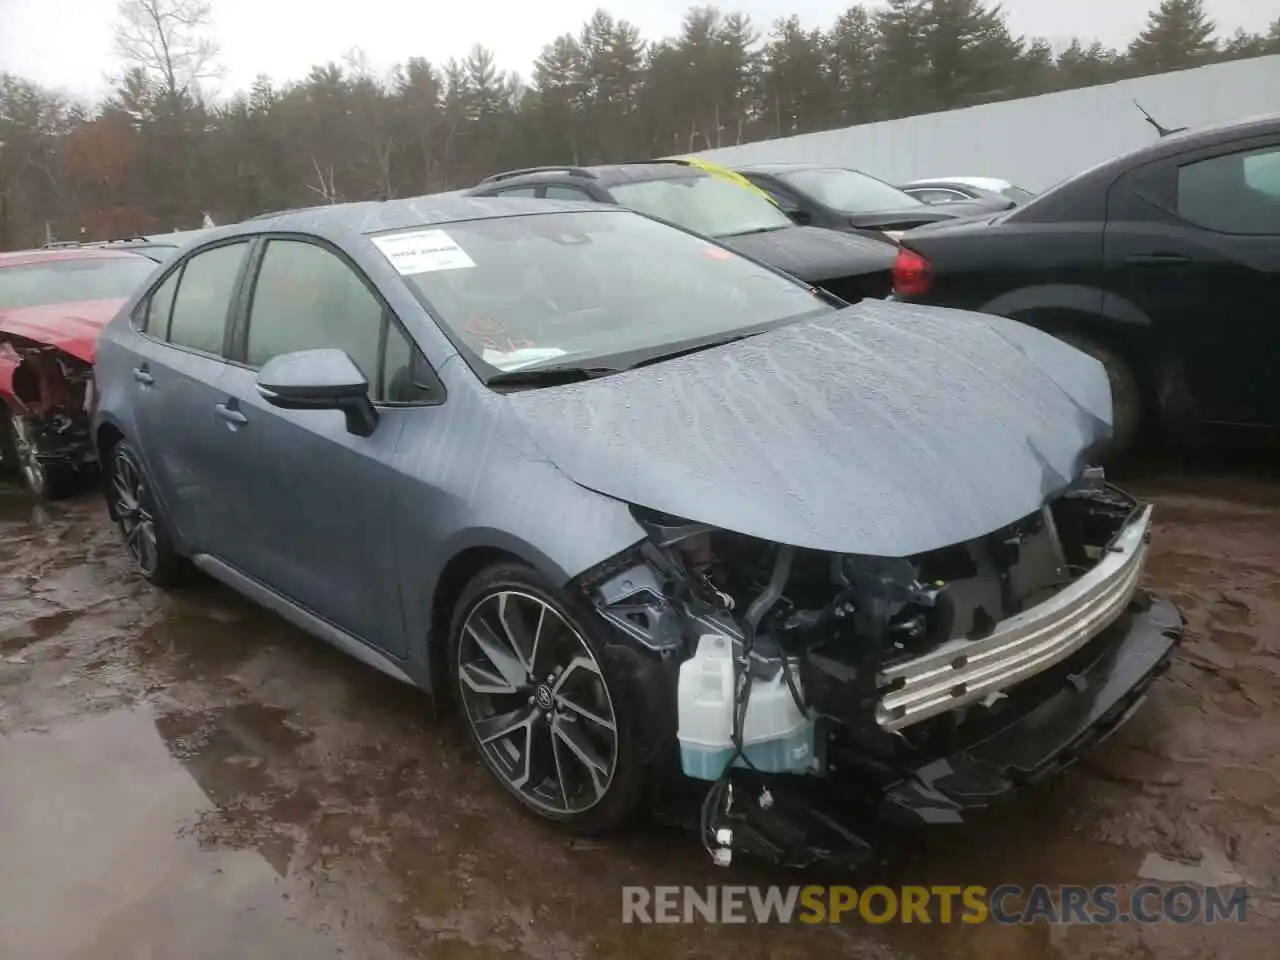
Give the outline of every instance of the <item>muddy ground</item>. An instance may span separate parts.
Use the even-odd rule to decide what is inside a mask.
[[[1224,477],[1139,475],[1131,485],[1159,503],[1149,582],[1181,604],[1191,624],[1185,649],[1134,720],[1057,782],[964,829],[931,835],[917,855],[883,872],[888,884],[1136,883],[1148,853],[1195,863],[1208,855],[1210,883],[1237,872],[1252,889],[1247,925],[1119,925],[1110,927],[882,926],[634,926],[620,922],[623,884],[794,883],[794,876],[757,867],[713,868],[693,837],[646,827],[607,843],[576,843],[514,811],[476,763],[457,724],[433,722],[425,698],[340,655],[211,583],[168,597],[133,578],[96,497],[39,507],[9,487],[0,487],[0,956],[8,960],[409,958],[819,957],[1028,959],[1054,957],[1262,958],[1276,955],[1280,915],[1280,478],[1236,469]]]

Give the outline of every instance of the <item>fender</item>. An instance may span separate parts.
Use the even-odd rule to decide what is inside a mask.
[[[433,628],[434,613],[444,581],[443,575],[453,561],[466,552],[476,550],[493,550],[516,558],[547,577],[556,587],[564,587],[583,571],[565,569],[545,553],[524,540],[505,531],[487,527],[470,527],[458,531],[443,544],[439,554],[441,561],[421,570],[418,582],[430,586],[421,592],[428,600],[421,609],[405,608],[406,661],[411,674],[422,678],[422,685],[430,691],[436,679],[431,676],[432,648],[447,641],[447,637],[437,635]],[[634,545],[645,539],[644,531],[636,524]]]
[[[979,308],[979,312],[1011,317],[1021,313],[1050,310],[1075,312],[1115,321],[1130,327],[1152,327],[1152,321],[1144,312],[1126,298],[1099,288],[1083,285],[1054,284],[1024,287],[1003,293]]]

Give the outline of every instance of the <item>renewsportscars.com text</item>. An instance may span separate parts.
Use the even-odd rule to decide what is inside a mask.
[[[702,886],[623,887],[622,918],[624,923],[840,923],[860,920],[867,923],[1012,924],[1125,924],[1246,922],[1247,890],[1242,886],[1204,889],[1186,884],[1167,885],[1145,884],[1130,888],[1108,885],[1014,886],[871,886],[861,889],[850,886]]]

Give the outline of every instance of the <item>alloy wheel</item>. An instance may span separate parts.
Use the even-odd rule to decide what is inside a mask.
[[[603,799],[612,783],[618,760],[617,722],[611,695],[595,655],[581,635],[552,604],[532,594],[512,589],[489,593],[473,606],[463,625],[457,647],[459,688],[466,718],[488,765],[525,804],[550,816],[564,818],[584,813]]]
[[[15,414],[9,420],[13,446],[18,468],[29,490],[36,495],[43,495],[47,484],[47,473],[37,454],[34,440],[30,435],[28,422],[22,417]]]
[[[145,481],[139,468],[127,454],[121,451],[112,460],[110,487],[117,524],[124,538],[126,546],[138,567],[147,576],[156,570],[159,555],[155,519],[149,508]]]

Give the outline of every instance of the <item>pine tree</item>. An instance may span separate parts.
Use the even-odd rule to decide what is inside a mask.
[[[1203,0],[1162,0],[1159,8],[1150,13],[1146,28],[1130,45],[1128,53],[1130,62],[1135,71],[1141,74],[1151,74],[1193,67],[1199,65],[1216,51],[1214,36],[1216,24],[1208,18],[1203,6]]]
[[[978,0],[931,0],[925,11],[924,30],[924,49],[927,59],[926,72],[930,110],[945,110],[1010,97],[1018,94],[1019,66],[1024,55],[1023,44],[1009,34],[1002,10],[997,6],[990,9]]]

